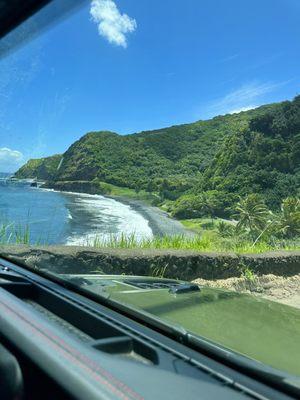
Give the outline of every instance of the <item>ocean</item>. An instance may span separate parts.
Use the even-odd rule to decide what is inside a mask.
[[[134,209],[115,200],[99,195],[92,195],[76,193],[70,193],[30,187],[29,185],[19,186],[12,184],[7,185],[2,181],[0,185],[0,228],[5,225],[11,234],[11,243],[15,232],[23,231],[27,226],[30,233],[30,244],[50,244],[83,245],[92,244],[97,237],[107,239],[111,236],[117,236],[122,233],[126,235],[134,234],[137,239],[152,237],[152,231],[146,219]]]

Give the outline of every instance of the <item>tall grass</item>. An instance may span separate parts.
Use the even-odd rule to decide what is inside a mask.
[[[11,223],[2,223],[0,226],[0,244],[24,244],[29,245],[31,241],[30,232],[30,228],[28,224],[27,224],[23,226],[19,224],[18,225]]]
[[[151,238],[138,238],[134,233],[128,235],[123,233],[106,236],[99,235],[91,240],[86,240],[83,245],[95,248],[135,249],[187,250],[194,251],[248,253],[260,253],[268,251],[281,250],[300,250],[300,237],[293,240],[284,240],[274,239],[266,241],[260,241],[254,244],[250,240],[243,237],[237,237],[223,238],[214,231],[207,231],[199,235],[192,236],[184,235],[162,236],[155,236]],[[43,244],[47,244],[47,241],[38,241],[32,242],[30,232],[30,228],[29,224],[23,225],[8,224],[2,223],[0,226],[0,245],[9,244],[22,244],[27,245],[32,244],[36,245]]]
[[[138,239],[135,234],[127,235],[123,234],[119,235],[110,235],[108,238],[99,236],[87,243],[88,246],[99,248],[139,249],[164,249],[187,250],[195,251],[224,252],[247,253],[260,253],[275,250],[300,250],[300,238],[294,241],[288,240],[284,240],[269,242],[259,242],[254,245],[252,241],[248,241],[244,239],[234,238],[227,239],[221,238],[213,232],[209,232],[206,234],[193,236],[181,235],[167,236]]]

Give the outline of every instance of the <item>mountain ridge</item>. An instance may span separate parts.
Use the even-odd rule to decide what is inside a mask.
[[[226,197],[226,201],[215,207],[214,214],[222,216],[228,216],[226,209],[232,209],[239,196],[254,192],[260,192],[272,209],[276,209],[284,196],[297,194],[299,189],[300,127],[300,95],[292,101],[287,101],[265,105],[251,110],[215,117],[209,120],[202,120],[187,124],[175,125],[170,127],[124,135],[108,131],[89,132],[72,144],[63,155],[57,155],[37,160],[30,160],[16,172],[15,176],[19,178],[36,178],[48,181],[49,185],[59,182],[62,188],[64,182],[84,181],[93,183],[93,192],[99,183],[99,193],[103,193],[102,182],[138,191],[142,190],[158,193],[161,203],[168,203],[169,210],[176,216],[190,217],[201,213],[193,203],[200,193],[206,192],[213,202],[217,202],[216,198]]]

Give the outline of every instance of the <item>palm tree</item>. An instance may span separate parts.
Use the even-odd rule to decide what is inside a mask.
[[[279,228],[282,233],[286,236],[290,238],[295,237],[300,235],[300,199],[293,197],[289,197],[284,199],[281,206],[281,214],[279,218]]]
[[[232,237],[234,235],[235,231],[235,226],[229,223],[223,222],[225,221],[220,221],[217,226],[217,230],[219,235],[224,238],[228,237]]]
[[[248,231],[252,237],[256,237],[259,232],[263,231],[267,223],[270,212],[264,203],[261,199],[257,194],[250,194],[245,198],[240,200],[236,207],[236,215],[233,217],[239,221],[236,227],[238,231],[244,230]]]
[[[203,214],[203,215],[207,215],[207,216],[212,218],[213,210],[213,206],[212,202],[210,198],[206,193],[202,193],[199,197],[200,209]]]

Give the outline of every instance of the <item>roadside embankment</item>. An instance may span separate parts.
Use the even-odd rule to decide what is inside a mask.
[[[295,307],[300,308],[300,273],[292,276],[279,276],[272,274],[254,276],[250,279],[245,277],[239,277],[224,279],[213,280],[195,279],[193,282],[198,284],[216,288],[220,288],[228,290],[232,290],[238,292],[249,293],[266,298],[267,299],[275,301]]]
[[[200,278],[206,280],[210,280],[234,278],[239,278],[246,269],[250,270],[256,276],[271,274],[278,276],[289,277],[300,274],[300,251],[288,251],[272,252],[259,254],[239,255],[232,253],[208,253],[192,251],[169,250],[133,249],[112,249],[108,248],[98,249],[89,247],[65,246],[35,246],[5,245],[0,247],[0,255],[6,258],[10,258],[20,263],[24,263],[33,268],[46,268],[58,273],[89,273],[96,272],[108,274],[149,275],[160,276],[191,281]]]

